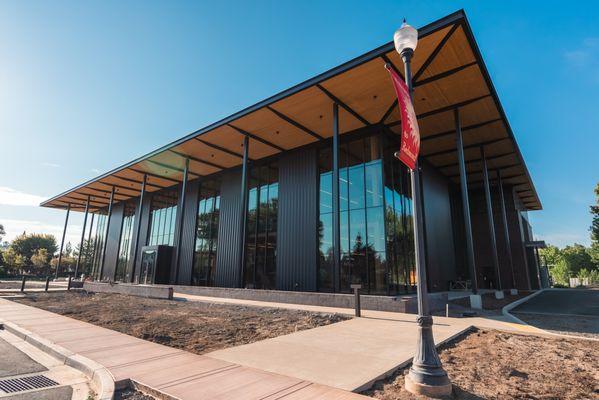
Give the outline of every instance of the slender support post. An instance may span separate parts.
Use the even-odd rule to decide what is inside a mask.
[[[432,329],[433,319],[429,312],[424,235],[423,212],[421,197],[420,167],[417,159],[415,168],[410,171],[412,196],[414,211],[413,219],[414,229],[415,260],[417,277],[418,316],[417,320],[419,333],[416,352],[409,373],[406,377],[405,384],[407,390],[413,393],[428,395],[435,394],[447,395],[451,393],[451,383],[442,365],[436,350]],[[406,48],[400,53],[405,67],[405,80],[413,102],[412,74],[410,62],[413,55],[413,49]]]
[[[245,262],[246,254],[246,240],[247,218],[248,188],[248,174],[249,142],[248,135],[244,136],[243,148],[242,174],[241,179],[241,220],[242,224],[241,229],[240,254],[239,279],[239,288],[243,287],[244,281]]]
[[[102,281],[102,277],[105,263],[107,243],[109,235],[109,231],[111,219],[113,202],[114,198],[115,188],[116,187],[112,186],[109,202],[107,218],[106,225],[105,229],[106,229],[104,238],[104,242],[102,248],[102,255],[99,272],[99,281]]]
[[[493,265],[497,281],[497,290],[502,291],[502,286],[500,270],[497,247],[496,235],[492,205],[492,200],[491,196],[487,165],[484,148],[482,145],[480,148],[482,163],[482,167],[486,205],[490,239],[491,242],[492,258]]]
[[[183,229],[185,214],[185,206],[186,194],[188,179],[189,162],[189,158],[186,158],[185,163],[185,167],[183,173],[183,180],[181,189],[180,204],[180,210],[178,210],[179,217],[177,218],[178,226],[178,236],[176,253],[175,276],[174,283],[175,285],[179,283],[179,277],[181,258],[181,249],[182,241]]]
[[[83,251],[85,232],[86,227],[89,208],[90,201],[90,197],[88,194],[87,198],[84,217],[83,225],[80,242],[78,256],[75,269],[74,277],[77,279],[82,255]]]
[[[354,293],[354,298],[355,298],[354,302],[355,310],[355,316],[357,317],[361,317],[361,311],[360,294],[359,292],[363,285],[359,284],[351,284],[351,289],[353,289]]]
[[[67,291],[70,291],[71,289],[72,276],[70,274],[68,278]]]
[[[92,213],[88,235],[88,240],[87,238],[88,246],[89,246],[91,242],[91,238],[94,224],[95,213]],[[88,252],[87,250],[86,255],[85,262],[86,266],[89,266],[88,259],[88,257],[90,257],[93,264],[93,258],[94,260],[95,252],[92,256],[90,249],[88,247]],[[91,275],[91,270],[89,272]]]
[[[511,242],[509,233],[509,229],[504,194],[503,184],[500,171],[498,168],[497,173],[498,184],[499,190],[501,207],[502,219],[504,234],[504,239],[506,244],[508,260],[510,267],[511,274],[512,280],[512,289],[516,289],[516,282],[514,270],[513,259],[511,247]]]
[[[67,210],[64,227],[63,232],[58,260],[56,268],[55,277],[56,280],[58,277],[62,259],[62,255],[66,233],[68,222],[71,207],[70,202],[67,206]]]
[[[139,249],[139,245],[141,229],[141,220],[143,213],[143,205],[146,187],[147,175],[143,174],[142,184],[138,206],[136,231],[134,247],[133,252],[132,267],[132,271],[130,281],[134,282],[136,274],[136,266],[138,255]]]
[[[20,291],[23,292],[24,292],[26,280],[26,275],[23,275],[22,278],[21,286]]]
[[[536,265],[536,270],[538,282],[539,291],[540,290],[542,289],[542,284],[540,270],[540,264],[541,266],[540,260],[539,251],[537,247],[535,247]]]
[[[47,276],[45,282],[45,287],[44,291],[47,292],[48,292],[50,279],[50,276]]]
[[[471,277],[472,292],[475,296],[478,292],[478,288],[476,267],[474,254],[473,239],[468,192],[466,170],[464,158],[464,153],[459,108],[454,110],[455,127],[456,131],[456,141],[460,179],[461,196],[462,200],[464,222],[466,241],[466,257]]]
[[[333,170],[332,178],[333,220],[333,258],[334,264],[333,263],[334,272],[333,270],[334,288],[335,292],[340,292],[340,253],[341,249],[340,232],[340,217],[339,194],[339,107],[337,103],[333,103],[333,145],[332,143],[333,156],[332,164]]]

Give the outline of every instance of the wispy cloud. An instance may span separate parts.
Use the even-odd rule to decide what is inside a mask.
[[[92,168],[90,171],[96,174],[99,174],[100,172],[100,170],[96,168]]]
[[[7,187],[0,186],[0,205],[23,206],[38,206],[42,202],[46,200],[46,198],[42,196],[26,193]]]
[[[58,164],[49,162],[42,162],[41,165],[47,167],[55,168],[59,168],[62,167]]]
[[[37,220],[7,219],[1,219],[0,221],[3,225],[7,234],[3,239],[3,241],[12,241],[17,236],[25,232],[29,234],[33,233],[48,234],[54,235],[59,243],[62,237],[63,225],[56,225]],[[81,232],[82,226],[73,224],[68,224],[67,233],[65,239],[65,243],[70,242],[74,245],[78,243]]]
[[[571,68],[575,68],[581,71],[587,71],[592,81],[599,84],[599,73],[597,72],[599,69],[599,37],[589,37],[582,40],[582,42],[574,49],[564,52],[563,56]]]

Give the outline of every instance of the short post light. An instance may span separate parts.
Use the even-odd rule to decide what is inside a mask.
[[[414,238],[416,255],[418,310],[418,339],[416,352],[409,373],[405,379],[405,387],[409,392],[430,397],[442,397],[450,395],[452,391],[452,386],[447,374],[443,368],[435,347],[432,329],[433,321],[429,311],[426,278],[422,209],[420,190],[419,166],[417,162],[415,169],[411,171],[411,183],[414,208]],[[405,79],[410,95],[413,101],[412,71],[410,63],[418,42],[418,31],[404,21],[403,25],[394,33],[394,44],[404,63]]]

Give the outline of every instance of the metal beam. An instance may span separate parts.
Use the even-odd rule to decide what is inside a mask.
[[[135,241],[133,251],[133,255],[130,281],[135,283],[136,269],[136,265],[138,256],[142,217],[143,215],[143,204],[145,195],[147,178],[146,174],[143,175],[141,191],[139,199],[136,220],[136,230]]]
[[[391,114],[393,110],[397,105],[398,101],[395,98],[383,116],[379,121],[379,124],[384,124],[384,123]]]
[[[223,170],[223,169],[227,169],[227,167],[208,161],[200,159],[196,157],[183,153],[170,149],[169,150],[169,151],[185,159],[193,160],[194,161],[205,164],[209,166]]]
[[[414,82],[417,82],[421,76],[435,59],[436,57],[450,38],[460,25],[461,24],[454,24],[425,61],[421,66],[414,76],[413,79]]]
[[[115,178],[134,183],[138,184],[143,185],[143,182],[139,180],[123,177],[116,175],[112,175],[113,178]],[[166,187],[164,186],[158,185],[154,183],[153,184],[148,182],[146,182],[145,185],[148,186],[154,187],[160,189],[162,189]]]
[[[88,237],[87,242],[88,240],[88,247],[91,242],[91,238],[93,229],[95,215],[96,214],[92,212],[92,216],[91,218],[90,225],[88,233]],[[85,263],[87,266],[88,262],[88,256],[92,255],[88,251],[86,254]],[[92,261],[93,264],[93,259],[95,255],[95,251],[94,249],[94,253],[91,257]],[[90,273],[91,275],[91,270]]]
[[[158,165],[158,166],[182,173],[184,172],[184,169],[179,168],[162,162],[160,162],[153,160],[148,159],[147,161],[154,164]],[[198,177],[202,177],[202,175],[195,173],[191,171],[188,171],[189,174]]]
[[[491,140],[472,144],[463,147],[464,150],[473,148],[477,148],[481,146],[482,145],[489,145],[497,143],[506,140],[510,139],[508,138],[503,138],[499,139]],[[451,154],[455,152],[457,150],[455,149],[447,149],[449,150],[444,150],[422,155],[424,157],[430,157],[447,154]]]
[[[497,166],[492,169],[499,170],[503,170],[507,169],[521,166],[521,164],[519,163],[514,163],[516,164],[511,164],[504,166]],[[466,161],[465,164],[471,164],[483,161],[479,159],[476,160],[474,160]],[[459,173],[454,173],[456,174],[445,175],[450,178],[454,178],[459,176]],[[485,160],[490,161],[491,157],[489,157]]]
[[[520,173],[514,175],[504,176],[503,179],[510,179],[519,177],[526,176],[524,173]],[[468,182],[471,184],[480,183],[484,181],[484,179],[476,179],[478,180],[472,180]],[[495,179],[490,179],[491,182],[495,181],[493,180]]]
[[[181,249],[185,211],[186,192],[188,180],[189,158],[185,158],[185,166],[183,174],[183,181],[181,186],[180,207],[177,213],[177,225],[176,223],[177,231],[177,240],[175,270],[175,276],[174,283],[176,286],[179,282],[179,275],[181,259]]]
[[[208,142],[197,137],[194,138],[194,139],[207,146],[225,153],[243,159],[243,153],[238,153],[228,149]]]
[[[240,214],[242,226],[241,225],[240,255],[239,276],[238,287],[242,289],[244,281],[245,262],[246,254],[246,241],[247,219],[248,197],[248,170],[249,140],[249,136],[245,135],[243,144],[244,152],[241,179],[241,205]]]
[[[90,202],[90,196],[88,196],[86,204],[83,224],[78,255],[75,269],[74,278],[77,279],[81,258],[83,251],[85,232],[86,227],[89,208]]]
[[[464,149],[461,131],[461,124],[459,112],[459,108],[454,110],[454,115],[456,131],[456,144],[460,170],[460,183],[462,202],[464,222],[466,241],[466,258],[470,273],[473,293],[477,294],[478,290],[477,275],[476,268],[473,245],[473,238],[471,222],[469,199],[467,176],[464,160]]]
[[[502,120],[500,118],[496,118],[488,121],[467,126],[462,128],[462,133],[471,130],[477,129]],[[441,137],[453,135],[455,134],[455,129],[424,136],[421,138],[421,142],[434,139]]]
[[[64,225],[63,232],[58,260],[55,275],[55,279],[59,278],[58,277],[62,259],[62,256],[64,244],[66,233],[68,222],[70,212],[71,208],[71,204],[69,202],[67,206],[67,211]]]
[[[115,188],[123,190],[127,190],[131,192],[134,192],[136,196],[140,190],[135,188],[119,185],[120,184],[105,183],[107,182],[98,181],[93,184],[102,184],[110,187],[114,186]],[[123,193],[121,190],[119,193]]]
[[[333,202],[333,250],[334,269],[333,273],[334,287],[335,293],[340,291],[340,236],[340,216],[339,193],[339,107],[337,103],[333,103],[333,142],[332,146],[333,156],[333,172],[332,176],[333,184],[332,190]]]
[[[107,243],[109,235],[109,231],[112,213],[112,209],[115,191],[114,187],[113,187],[110,198],[108,209],[107,219],[106,224],[106,229],[102,251],[102,255],[99,273],[99,279],[101,282],[105,263]]]
[[[172,182],[175,184],[180,184],[178,183],[182,182],[174,178],[166,177],[152,173],[132,168],[128,168],[132,171],[138,173],[142,175],[146,175],[149,177],[153,177],[159,179],[161,179]]]
[[[289,117],[273,108],[270,106],[265,107],[280,118],[299,129],[312,136],[319,140],[325,139],[322,136],[316,133],[298,122]]]
[[[282,152],[286,151],[287,150],[283,148],[264,139],[260,137],[246,131],[231,124],[228,124],[228,126],[235,130],[239,133],[245,136],[269,146]],[[245,154],[245,150],[247,147],[246,145],[244,148],[244,156]],[[246,156],[243,158],[247,160]]]
[[[496,233],[495,228],[491,194],[489,181],[487,164],[485,156],[484,148],[482,145],[480,148],[482,163],[482,169],[484,184],[484,189],[489,231],[491,245],[493,266],[495,271],[497,282],[497,289],[501,291],[502,289],[502,285],[497,246]]]
[[[421,79],[420,81],[416,82],[414,86],[417,87],[422,86],[453,75],[472,66],[478,65],[478,61],[474,61],[452,69],[446,71],[435,75],[428,78]]]
[[[487,161],[489,161],[505,157],[514,154],[514,151],[509,151],[511,152],[503,153],[490,157],[487,158]],[[458,166],[458,162],[450,162],[452,163],[448,163],[439,165],[435,165],[435,167],[440,169]],[[470,164],[473,163],[478,162],[481,160],[479,159],[474,159],[466,161],[466,164]]]
[[[510,268],[512,280],[512,287],[514,290],[517,286],[516,284],[511,245],[507,215],[505,200],[504,195],[503,183],[501,178],[501,174],[500,170],[496,170],[501,208],[502,220],[506,250],[508,257],[508,261]]]
[[[342,101],[321,85],[317,84],[316,86],[335,103],[342,107],[344,109],[365,125],[368,126],[372,124],[360,115],[350,107]]]
[[[381,56],[382,60],[387,64],[399,75],[401,79],[405,81],[404,73],[398,69],[389,57],[385,54],[384,54],[382,55]]]

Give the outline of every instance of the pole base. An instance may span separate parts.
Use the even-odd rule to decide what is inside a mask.
[[[405,389],[412,394],[430,397],[433,398],[444,398],[449,397],[452,393],[452,385],[450,382],[442,385],[435,385],[435,386],[423,384],[415,381],[411,379],[410,374],[405,376]]]
[[[502,290],[499,290],[495,291],[495,298],[498,299],[503,299],[504,297],[504,292]]]
[[[474,309],[482,310],[482,299],[481,295],[477,294],[471,294],[470,297],[470,306],[473,310]]]
[[[510,295],[518,295],[518,289],[510,289]]]

